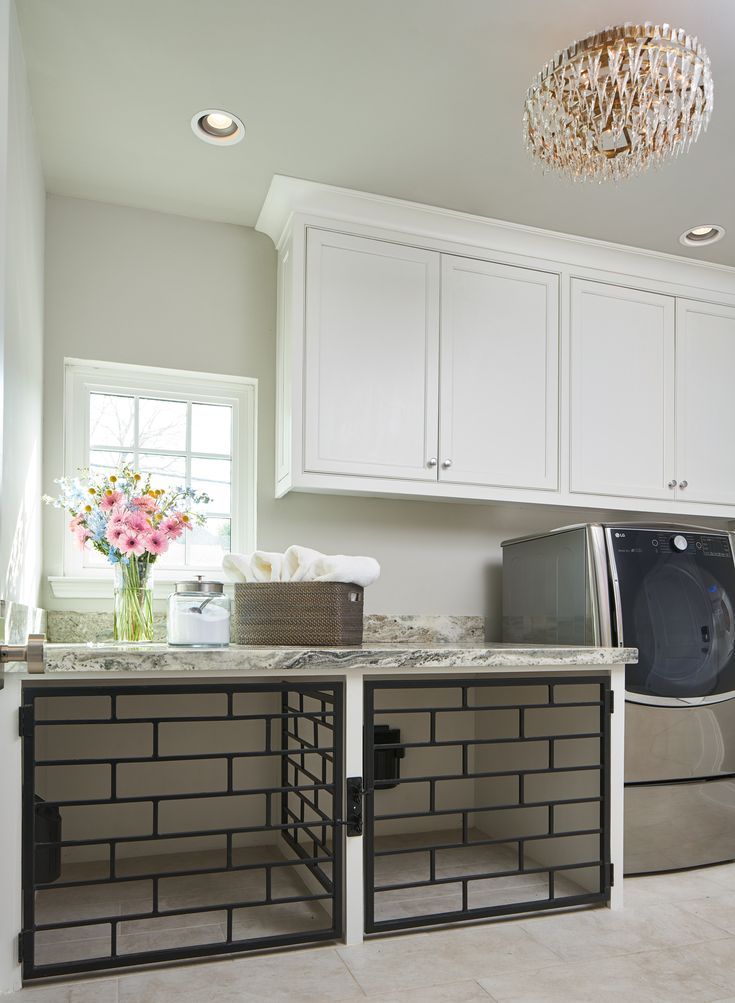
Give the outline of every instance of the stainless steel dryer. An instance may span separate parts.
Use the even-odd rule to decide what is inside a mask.
[[[735,563],[731,533],[680,525],[620,524],[570,526],[541,536],[507,541],[503,544],[503,639],[508,642],[619,645],[638,647],[639,663],[626,669],[625,871],[629,874],[678,869],[735,859]]]

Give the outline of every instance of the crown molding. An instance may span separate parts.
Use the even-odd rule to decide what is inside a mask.
[[[483,250],[543,259],[571,268],[596,268],[625,275],[720,293],[735,296],[735,267],[694,260],[688,257],[558,232],[389,197],[281,175],[274,175],[254,229],[268,235],[278,250],[283,244],[295,217],[313,217],[349,228],[350,224],[376,228],[387,234],[400,234],[403,241],[431,246],[445,242]]]

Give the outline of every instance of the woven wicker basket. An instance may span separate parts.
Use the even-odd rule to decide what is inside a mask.
[[[233,621],[233,639],[235,643],[250,645],[354,645],[363,643],[363,587],[335,582],[270,582],[236,584]]]

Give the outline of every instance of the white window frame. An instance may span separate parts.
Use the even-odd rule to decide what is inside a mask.
[[[64,421],[63,466],[64,476],[73,477],[89,463],[89,394],[96,392],[162,396],[166,398],[225,405],[233,407],[231,530],[231,551],[237,553],[252,552],[256,545],[257,453],[257,379],[152,367],[65,358],[64,363]],[[111,569],[84,567],[82,552],[65,526],[63,548],[63,576],[50,577],[49,582],[54,596],[61,598],[96,598],[110,596]],[[214,580],[225,580],[221,567],[202,567],[186,569],[155,569],[154,594],[157,599],[170,593],[172,582],[201,573]]]

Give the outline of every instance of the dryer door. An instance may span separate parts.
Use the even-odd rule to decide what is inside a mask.
[[[725,699],[735,691],[735,567],[728,536],[652,529],[608,528],[607,535],[615,591],[624,644],[639,648],[639,663],[626,668],[626,686],[629,700],[662,704],[700,703]]]

